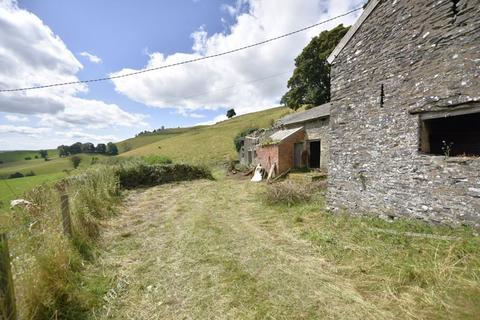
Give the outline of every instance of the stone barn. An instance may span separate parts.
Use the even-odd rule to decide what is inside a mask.
[[[452,222],[480,225],[480,0],[370,0],[361,17],[342,40],[329,58],[332,68],[332,105],[330,114],[331,136],[328,188],[329,207],[345,209],[353,213],[373,213],[385,215],[415,217],[431,221]]]

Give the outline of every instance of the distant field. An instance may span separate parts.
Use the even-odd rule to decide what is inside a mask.
[[[288,113],[289,109],[280,107],[236,117],[211,126],[201,126],[189,128],[179,132],[166,135],[158,135],[157,138],[150,143],[120,155],[123,156],[140,156],[154,154],[160,154],[169,157],[175,161],[187,161],[191,163],[199,163],[208,165],[220,162],[232,157],[236,157],[236,153],[233,146],[233,139],[235,135],[244,129],[251,127],[269,127],[273,121]],[[131,140],[132,144],[139,137]]]
[[[20,178],[16,179],[4,179],[0,180],[0,211],[9,207],[9,201],[18,197],[21,197],[24,192],[29,190],[40,184],[45,183],[52,182],[61,179],[67,174],[63,172],[59,172],[55,173],[36,176]]]
[[[24,150],[20,151],[0,151],[0,162],[5,162],[3,163],[22,161],[27,157],[31,157],[33,160],[35,156],[40,156],[38,150],[37,151],[31,150]],[[48,156],[53,158],[54,157],[58,157],[58,151],[56,150],[48,150]]]
[[[37,175],[51,174],[54,173],[61,172],[65,170],[73,169],[73,167],[69,157],[63,158],[55,157],[57,158],[51,158],[50,162],[43,159],[22,160],[15,162],[11,162],[0,164],[0,177],[4,177],[16,172],[19,172],[23,174],[32,171]],[[80,167],[81,168],[87,167],[91,162],[91,157],[96,157],[100,159],[106,157],[99,155],[90,155],[82,154],[78,156],[80,156],[82,160]]]

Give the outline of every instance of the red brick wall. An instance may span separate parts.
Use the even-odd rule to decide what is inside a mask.
[[[278,163],[278,145],[268,145],[270,146],[265,146],[257,148],[257,160],[267,172],[270,170],[270,166],[274,163]]]
[[[277,163],[277,174],[282,173],[294,166],[294,143],[300,142],[304,140],[305,136],[304,132],[300,131],[291,136],[283,141],[279,144],[260,147],[257,150],[257,160],[268,173],[272,164]]]

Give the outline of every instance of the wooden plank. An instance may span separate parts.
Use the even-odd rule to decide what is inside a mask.
[[[5,320],[13,320],[17,319],[13,279],[11,271],[9,248],[8,247],[8,242],[6,234],[0,234],[0,319]]]

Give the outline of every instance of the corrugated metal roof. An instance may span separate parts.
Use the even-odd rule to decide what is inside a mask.
[[[281,130],[274,133],[269,137],[272,141],[273,143],[277,143],[282,141],[295,133],[296,133],[301,130],[303,130],[303,127],[299,127],[299,128],[290,129],[286,130]]]
[[[329,103],[307,110],[303,112],[294,113],[286,116],[277,121],[277,125],[286,125],[305,122],[311,120],[327,117],[330,115],[330,111],[331,103]]]

